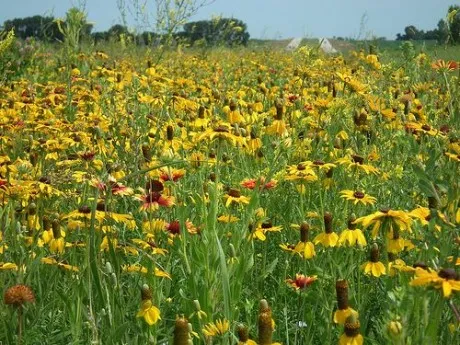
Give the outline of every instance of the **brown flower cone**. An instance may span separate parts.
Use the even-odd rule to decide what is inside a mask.
[[[249,340],[249,335],[247,327],[243,326],[245,325],[240,324],[237,328],[237,332],[239,341],[244,343],[245,342]]]
[[[337,297],[338,307],[341,311],[348,308],[348,284],[347,280],[338,280],[336,283],[336,291]]]
[[[189,328],[187,319],[183,317],[178,317],[175,322],[174,335],[173,345],[188,345],[189,343]]]
[[[273,330],[272,323],[271,310],[266,300],[262,299],[260,303],[258,322],[259,340],[258,345],[272,345],[272,338]]]

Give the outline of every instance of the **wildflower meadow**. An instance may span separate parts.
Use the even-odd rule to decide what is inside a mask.
[[[345,53],[325,55],[315,45],[303,45],[292,52],[265,46],[205,49],[199,47],[166,49],[158,60],[152,47],[132,47],[128,42],[107,45],[107,49],[56,47],[32,41],[15,43],[13,31],[1,40],[0,129],[0,280],[3,299],[0,303],[0,341],[4,344],[260,344],[302,344],[377,345],[460,344],[460,188],[460,62],[454,58],[442,58],[406,42],[390,55],[366,45]]]

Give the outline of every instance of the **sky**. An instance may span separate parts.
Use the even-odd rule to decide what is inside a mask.
[[[434,29],[440,19],[445,17],[449,6],[460,2],[459,0],[293,0],[216,0],[211,4],[202,8],[189,21],[209,19],[213,16],[232,17],[241,20],[247,24],[251,38],[274,39],[300,37],[313,38],[338,36],[359,39],[368,39],[374,36],[394,39],[397,33],[403,33],[406,26],[413,25],[422,30]],[[89,21],[95,24],[93,31],[103,31],[115,24],[121,23],[121,16],[118,3],[146,2],[153,4],[154,0],[0,0],[0,24],[9,19],[37,15],[52,15],[56,17],[64,17],[67,10],[71,7],[84,5]],[[133,29],[137,25],[133,15],[126,11],[128,24]],[[154,19],[155,13],[151,5],[150,18]]]

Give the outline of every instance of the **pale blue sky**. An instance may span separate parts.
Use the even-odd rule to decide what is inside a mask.
[[[357,38],[368,38],[373,35],[394,39],[398,32],[403,32],[405,26],[414,25],[420,29],[427,30],[435,28],[439,19],[444,18],[449,5],[459,3],[459,0],[324,0],[320,1],[306,0],[217,0],[212,4],[202,9],[192,20],[207,19],[214,15],[220,15],[240,19],[247,23],[252,38],[259,38],[320,37],[339,36]],[[116,0],[0,0],[0,23],[12,18],[29,16],[39,14],[51,14],[57,17],[63,16],[68,8],[85,2],[89,20],[95,24],[95,31],[107,30],[111,25],[121,22]],[[126,2],[135,1],[141,2],[145,0],[123,0]],[[131,18],[130,23],[134,28],[135,23]],[[154,0],[147,0],[152,4]]]

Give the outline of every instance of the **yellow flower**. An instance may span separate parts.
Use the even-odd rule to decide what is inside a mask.
[[[357,311],[356,311],[350,307],[345,308],[347,309],[337,309],[334,313],[333,319],[334,323],[339,324],[344,324],[346,320],[350,315],[354,314],[358,314]]]
[[[364,269],[365,274],[371,274],[376,277],[379,277],[386,274],[386,269],[382,262],[369,262],[371,261],[367,262],[361,267]]]
[[[3,270],[17,270],[18,268],[18,266],[16,264],[8,262],[4,263],[5,262],[0,262],[0,271]]]
[[[355,206],[357,203],[361,203],[364,205],[372,205],[376,202],[376,198],[373,197],[364,193],[364,192],[348,190],[344,190],[340,192],[342,198],[346,198],[345,199],[353,202]]]
[[[362,345],[364,340],[363,341],[363,336],[359,333],[360,323],[358,320],[358,315],[352,313],[346,320],[344,326],[344,332],[339,339],[339,345]]]
[[[56,253],[60,254],[64,253],[65,243],[65,239],[62,237],[58,237],[60,238],[53,238],[50,242],[50,252],[52,253]]]
[[[160,314],[160,310],[155,306],[154,306],[152,302],[149,298],[148,300],[143,300],[141,304],[141,308],[138,312],[136,316],[136,317],[140,318],[141,317],[151,326],[158,322],[161,318]]]
[[[348,221],[348,228],[342,231],[339,237],[338,242],[339,246],[346,244],[349,246],[359,245],[360,246],[366,246],[367,242],[361,229],[357,229],[355,222],[356,218],[355,220],[354,214]]]
[[[314,242],[316,244],[317,244],[321,243],[323,246],[328,247],[334,247],[337,245],[338,241],[339,238],[337,234],[333,232],[328,234],[323,232],[315,237]]]
[[[328,247],[334,247],[338,244],[339,237],[332,229],[332,216],[333,215],[328,212],[324,213],[324,217],[325,231],[322,233],[316,236],[313,242],[317,244],[321,243],[323,246]]]
[[[206,337],[212,337],[225,334],[229,329],[229,321],[224,319],[218,319],[217,321],[213,322],[207,323],[202,330],[202,331]]]
[[[443,296],[447,298],[450,297],[453,291],[460,291],[460,281],[458,275],[454,269],[448,269],[442,269],[437,273],[431,270],[417,269],[415,272],[415,277],[410,283],[411,287],[412,286],[432,285],[436,288],[442,288]]]
[[[315,248],[313,243],[309,241],[307,242],[299,241],[301,242],[298,242],[294,249],[294,252],[298,253],[299,255],[305,259],[309,259],[315,256],[316,255]]]
[[[227,194],[223,195],[226,200],[225,206],[228,207],[233,203],[238,204],[249,204],[250,198],[247,197],[242,195],[240,191],[236,189],[230,189]]]
[[[371,274],[376,277],[379,277],[386,274],[386,269],[384,265],[379,260],[380,256],[380,252],[377,244],[375,242],[372,246],[370,253],[370,261],[369,261],[362,265],[362,269],[364,269],[365,274]]]
[[[355,223],[362,224],[364,228],[368,228],[369,226],[373,225],[372,231],[372,235],[374,238],[377,237],[380,229],[385,220],[388,220],[390,223],[390,230],[392,226],[397,226],[402,231],[411,231],[411,219],[408,213],[400,210],[383,209],[381,210],[366,216],[358,218]]]

